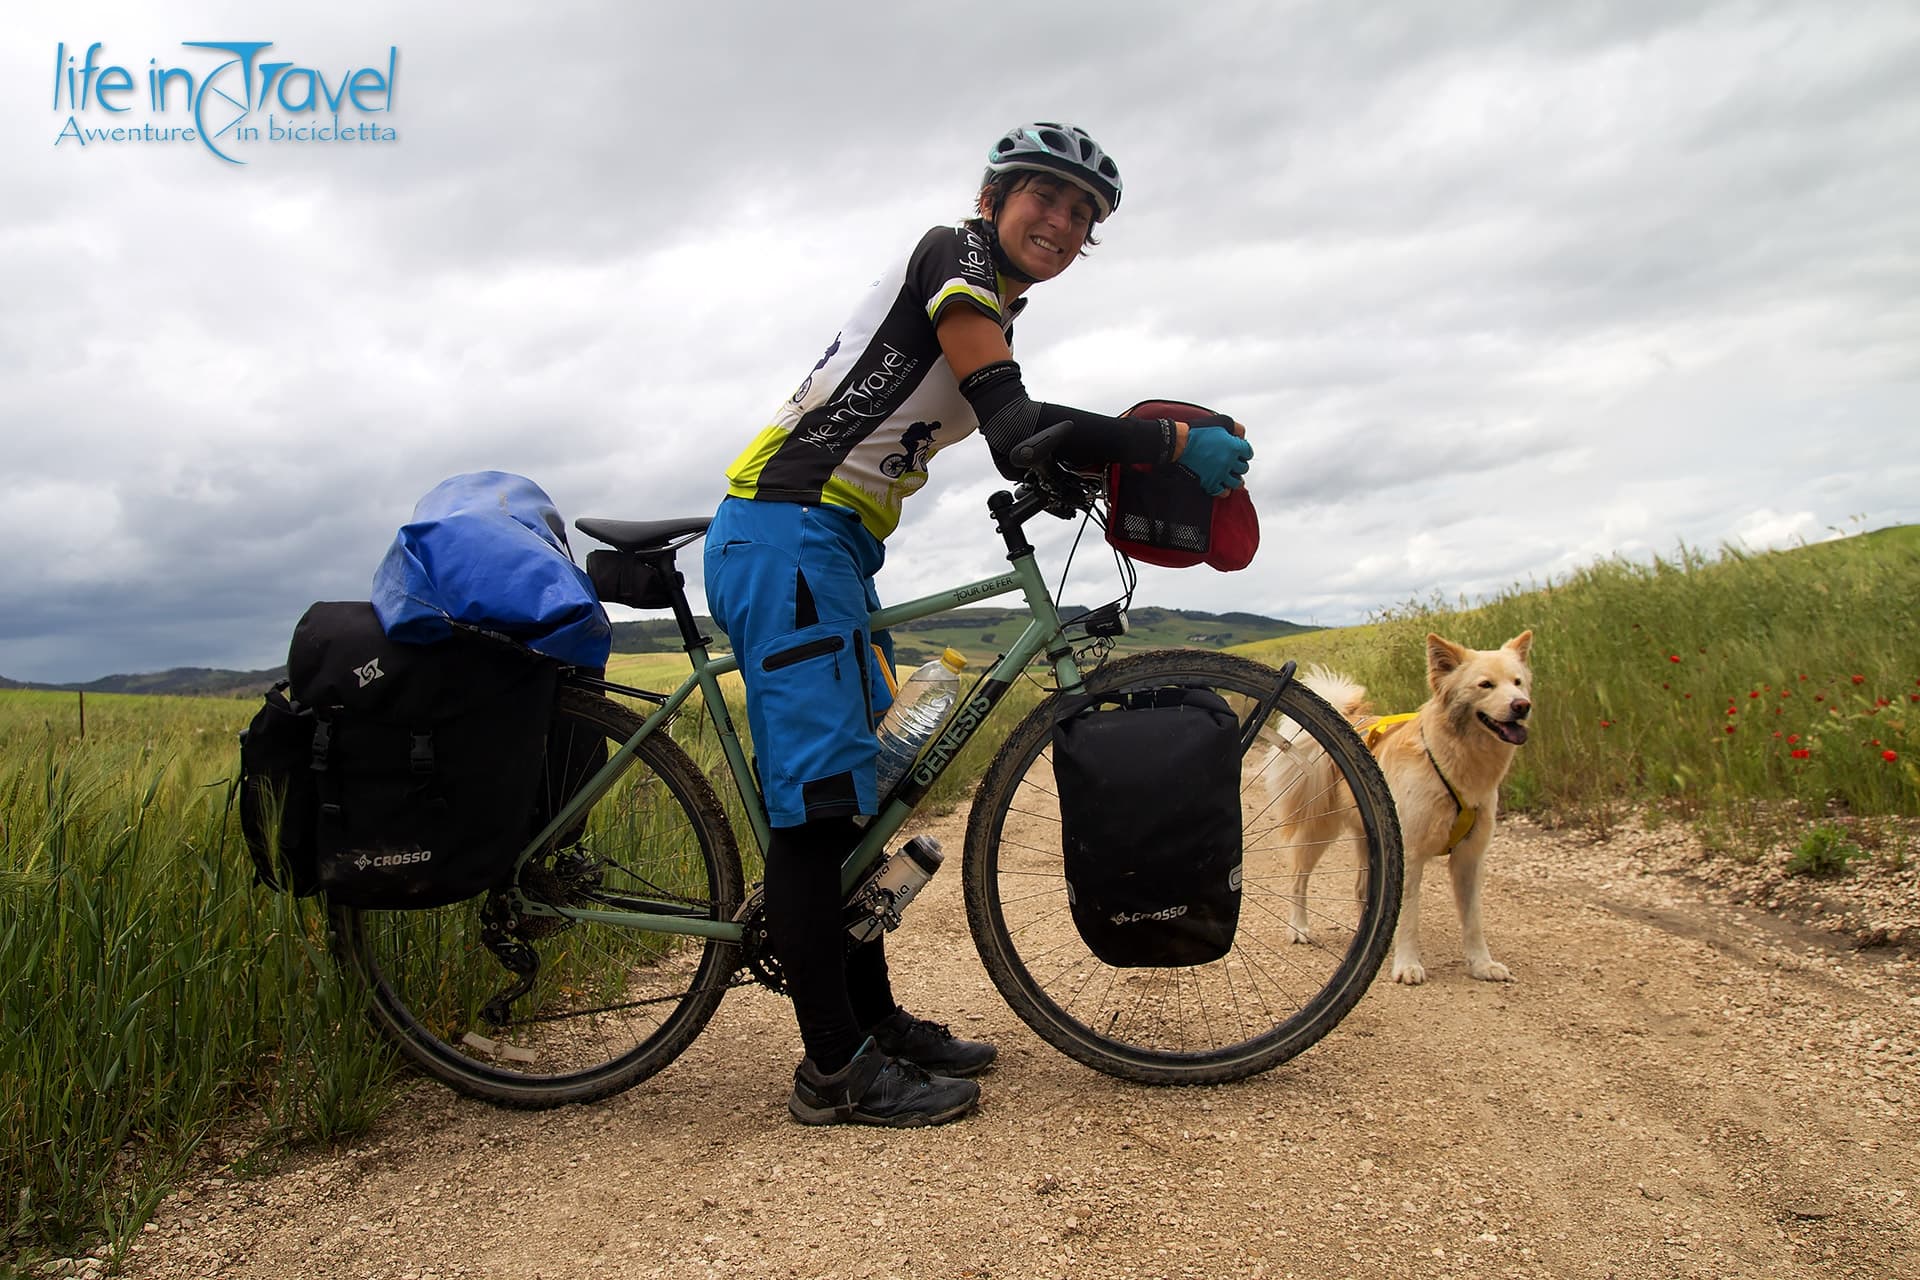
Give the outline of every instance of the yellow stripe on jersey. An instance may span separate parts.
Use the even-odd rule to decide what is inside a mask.
[[[791,435],[791,428],[779,426],[768,426],[760,431],[745,450],[738,455],[726,472],[731,497],[754,498],[761,474],[769,460],[774,456]]]
[[[869,492],[840,478],[832,477],[825,482],[820,493],[820,501],[852,511],[876,538],[884,541],[897,526],[901,517],[900,504],[906,493],[919,486],[904,487],[897,484],[886,500],[878,500]],[[765,466],[789,439],[792,429],[782,426],[769,426],[761,430],[727,470],[729,496],[755,499]]]
[[[865,490],[836,476],[826,481],[822,489],[822,501],[854,512],[868,531],[877,539],[883,541],[895,530],[901,517],[900,497],[895,496],[890,503],[879,502]]]
[[[937,322],[941,314],[952,299],[963,296],[972,301],[994,319],[999,320],[1004,318],[1000,299],[995,293],[963,279],[957,277],[949,280],[929,302],[926,309],[929,319]]]

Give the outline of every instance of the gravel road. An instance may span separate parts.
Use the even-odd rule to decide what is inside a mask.
[[[761,990],[734,991],[692,1051],[656,1078],[605,1104],[532,1115],[491,1109],[419,1080],[375,1132],[348,1150],[298,1154],[273,1175],[244,1181],[214,1170],[165,1203],[126,1266],[139,1277],[797,1277],[1643,1277],[1885,1277],[1920,1274],[1920,998],[1911,863],[1873,939],[1908,943],[1855,950],[1845,936],[1764,910],[1765,890],[1699,881],[1697,853],[1678,835],[1626,829],[1607,842],[1509,820],[1491,852],[1488,936],[1518,981],[1494,986],[1466,977],[1444,883],[1431,884],[1425,920],[1430,982],[1415,989],[1379,981],[1341,1028],[1297,1060],[1237,1086],[1165,1090],[1123,1085],[1072,1063],[1031,1035],[1000,1003],[966,936],[956,857],[915,906],[892,948],[897,986],[910,1007],[1003,1047],[976,1117],[935,1131],[813,1130],[788,1123],[783,1107],[799,1045],[788,1008]],[[957,855],[964,813],[927,825]]]

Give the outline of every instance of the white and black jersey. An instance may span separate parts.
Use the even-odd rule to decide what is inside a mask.
[[[874,536],[883,540],[898,524],[904,499],[925,485],[931,457],[977,429],[976,413],[962,394],[935,336],[938,319],[953,305],[973,306],[999,322],[1010,339],[1012,322],[1026,300],[1007,297],[1009,282],[996,271],[990,246],[976,224],[966,223],[929,230],[902,265],[878,280],[806,378],[727,471],[732,496],[808,503],[823,502],[851,509]]]

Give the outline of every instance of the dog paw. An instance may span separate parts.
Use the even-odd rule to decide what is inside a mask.
[[[1468,969],[1470,976],[1476,979],[1494,982],[1513,982],[1510,970],[1503,964],[1490,960],[1481,962],[1469,962]]]
[[[1304,927],[1295,925],[1289,925],[1290,941],[1295,944],[1309,944],[1313,941],[1310,930]]]
[[[1423,965],[1417,962],[1404,962],[1396,961],[1392,967],[1392,982],[1418,986],[1426,981],[1426,972]]]

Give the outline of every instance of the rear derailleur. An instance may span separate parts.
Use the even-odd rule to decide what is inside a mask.
[[[480,913],[482,942],[502,966],[517,979],[508,987],[487,1000],[480,1015],[496,1028],[510,1024],[511,1004],[533,988],[540,966],[540,956],[530,942],[564,931],[573,923],[562,916],[524,916],[517,908],[518,895],[498,890],[488,895]],[[558,855],[550,862],[526,865],[520,876],[522,890],[530,899],[558,906],[588,899],[601,880],[599,864],[586,854],[575,851]]]

